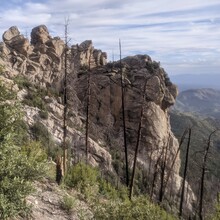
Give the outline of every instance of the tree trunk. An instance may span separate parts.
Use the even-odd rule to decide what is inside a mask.
[[[205,174],[206,168],[206,164],[207,160],[210,147],[211,143],[211,139],[212,135],[218,130],[216,130],[212,132],[209,136],[206,149],[205,150],[204,156],[203,159],[202,171],[201,182],[200,193],[199,210],[199,219],[202,220],[203,218],[203,202],[204,186]]]
[[[141,136],[141,133],[143,117],[144,106],[145,98],[146,95],[145,95],[147,80],[145,82],[143,94],[142,106],[141,107],[140,119],[138,129],[137,140],[135,150],[135,152],[133,166],[132,175],[130,185],[129,196],[130,200],[132,197],[134,181],[135,174],[136,170],[136,167],[138,152]]]
[[[170,133],[169,136],[167,144],[165,150],[165,155],[163,152],[163,157],[161,169],[161,183],[159,195],[159,202],[161,203],[163,201],[163,197],[165,192],[164,185],[165,176],[166,168],[167,157],[169,144],[170,138]]]
[[[91,55],[90,53],[89,62],[89,69],[87,83],[87,98],[86,113],[86,135],[85,139],[86,153],[86,164],[88,164],[88,153],[89,149],[88,151],[89,145],[88,147],[89,143],[89,121],[90,105],[91,90],[91,86],[90,79],[91,81],[90,66]]]
[[[182,187],[181,197],[180,202],[179,212],[179,216],[181,219],[183,208],[184,198],[185,190],[185,186],[187,174],[188,167],[189,151],[190,147],[191,135],[191,128],[189,128],[189,133],[187,147],[185,160],[184,173]]]
[[[119,42],[120,58],[120,65],[121,81],[121,94],[122,108],[122,112],[123,128],[124,143],[125,157],[126,174],[126,184],[128,188],[129,186],[129,178],[128,161],[128,152],[127,147],[126,132],[126,128],[125,111],[125,102],[124,104],[125,100],[124,101],[125,97],[124,92],[123,73],[122,69],[121,54],[121,42],[119,38]]]
[[[64,64],[64,80],[63,97],[63,103],[64,107],[63,118],[63,171],[64,175],[65,175],[67,168],[67,148],[66,144],[67,130],[67,71],[68,73],[67,66],[67,61],[68,39],[68,20],[66,20],[65,23],[65,39]]]

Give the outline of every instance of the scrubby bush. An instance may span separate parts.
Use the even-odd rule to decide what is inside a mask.
[[[29,207],[26,203],[25,199],[33,190],[31,183],[34,179],[38,179],[43,173],[44,161],[43,152],[37,144],[31,143],[24,147],[19,146],[16,144],[19,140],[20,135],[18,135],[18,124],[21,120],[22,115],[19,106],[14,98],[13,94],[9,91],[0,83],[0,219],[6,219],[13,216],[23,213],[24,214],[28,214]]]
[[[101,201],[97,200],[93,205],[94,214],[94,218],[98,220],[111,220],[109,219],[119,220],[123,219],[128,220],[132,219],[143,220],[159,220],[157,219],[164,220],[172,220],[176,219],[176,218],[170,215],[159,207],[160,206],[155,205],[149,201],[150,200],[143,196],[139,196],[132,199],[131,201],[127,200],[121,201],[123,200],[116,200],[112,201],[112,200]]]
[[[48,115],[48,111],[44,110],[42,110],[39,112],[39,116],[43,119],[48,119],[49,113]]]
[[[65,197],[64,195],[60,205],[62,209],[63,209],[69,213],[73,209],[76,204],[76,199],[71,196],[65,195]]]
[[[92,200],[97,198],[97,196],[107,199],[127,198],[127,192],[123,187],[119,187],[121,188],[117,190],[116,189],[111,183],[106,181],[103,176],[102,178],[98,169],[90,166],[83,163],[78,163],[69,169],[64,179],[64,183],[69,187],[74,188],[72,187],[79,189],[82,194],[84,194],[85,198],[89,200]]]
[[[17,84],[19,89],[29,89],[32,85],[30,81],[28,80],[29,79],[23,76],[19,75],[14,78],[14,82]]]
[[[69,169],[67,174],[65,177],[65,184],[70,187],[75,187],[79,189],[80,189],[81,192],[85,192],[86,188],[89,187],[94,186],[97,184],[98,178],[98,170],[87,165],[83,163],[79,163]]]
[[[61,155],[62,150],[60,146],[56,144],[54,140],[48,130],[47,127],[40,122],[37,122],[33,124],[30,130],[31,130],[32,136],[34,140],[40,142],[44,147],[44,148],[47,152],[48,157],[50,157],[53,159],[54,159],[58,156],[56,155]]]

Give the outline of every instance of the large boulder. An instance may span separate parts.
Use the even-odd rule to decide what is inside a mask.
[[[16,26],[12,26],[14,27],[10,27],[7,31],[4,32],[3,37],[2,37],[5,43],[8,47],[13,49],[19,53],[25,56],[29,55],[28,54],[29,49],[30,45],[29,40],[22,35],[20,35],[20,33],[17,27]]]
[[[2,37],[4,42],[8,42],[9,41],[16,36],[20,35],[20,32],[16,26],[14,26],[10,27],[7,31],[4,32]]]
[[[45,25],[42,25],[38,26],[32,29],[31,36],[31,44],[35,45],[38,44],[45,44],[47,41],[51,39],[51,38],[48,31],[47,27]]]
[[[51,50],[52,51],[59,56],[61,56],[63,53],[65,46],[65,45],[64,41],[59,38],[60,37],[56,37],[46,42],[46,44]]]

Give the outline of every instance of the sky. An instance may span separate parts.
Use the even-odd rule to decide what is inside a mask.
[[[22,34],[30,36],[31,29],[44,23],[48,28],[51,36],[64,36],[64,27],[65,19],[69,17],[68,33],[72,44],[78,44],[86,40],[92,40],[95,48],[107,52],[109,61],[119,59],[119,55],[118,42],[120,37],[122,44],[122,57],[138,54],[145,54],[150,55],[152,59],[160,63],[167,73],[171,75],[182,74],[220,74],[220,0],[118,0],[1,0],[0,15],[0,32],[2,33],[10,27],[17,26]]]

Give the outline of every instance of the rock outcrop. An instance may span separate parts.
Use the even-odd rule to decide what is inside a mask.
[[[167,150],[167,171],[171,169],[172,164],[179,146],[178,142],[171,130],[168,111],[169,107],[174,104],[177,93],[177,89],[175,85],[171,83],[165,71],[160,67],[159,63],[152,61],[150,57],[146,55],[136,55],[138,56],[129,57],[122,59],[122,71],[125,90],[125,109],[126,127],[130,166],[132,167],[134,151],[136,145],[142,105],[143,107],[142,132],[138,156],[139,165],[145,169],[149,179],[153,176],[155,172],[161,172],[154,169],[157,165],[157,161],[161,159]],[[106,66],[92,69],[90,73],[90,118],[91,122],[90,127],[91,136],[105,141],[111,149],[123,151],[123,130],[122,113],[121,90],[121,82],[120,63],[116,62]],[[174,165],[172,174],[168,181],[168,186],[165,190],[167,194],[172,197],[172,201],[177,204],[179,200],[179,195],[182,178],[179,176],[180,164],[179,156]],[[88,86],[88,75],[84,70],[84,74],[78,74],[78,79],[73,85],[76,89],[77,95],[83,104],[86,110],[87,101],[85,99],[85,92]],[[191,205],[195,197],[189,186],[189,193],[190,197],[187,202],[188,210],[193,210]],[[156,180],[155,187],[159,187],[160,177],[157,176]],[[142,99],[145,92],[145,100]]]
[[[95,166],[99,165],[103,169],[116,175],[116,171],[112,165],[112,157],[109,152],[116,151],[123,152],[123,133],[121,87],[121,74],[123,78],[123,85],[125,93],[125,107],[126,129],[129,157],[129,165],[132,166],[134,152],[137,136],[138,125],[140,121],[141,108],[143,108],[143,116],[140,147],[138,154],[139,166],[145,170],[149,180],[151,180],[166,152],[167,173],[172,168],[172,174],[165,192],[165,196],[174,202],[178,202],[182,179],[179,175],[180,160],[178,155],[174,168],[170,167],[178,149],[178,142],[171,131],[168,110],[174,104],[177,93],[177,88],[170,80],[163,68],[156,62],[146,55],[138,55],[125,58],[120,62],[107,63],[107,54],[94,48],[91,41],[87,40],[80,44],[66,47],[64,42],[58,37],[52,38],[45,25],[41,25],[32,30],[30,42],[20,34],[16,27],[11,28],[3,34],[3,42],[0,47],[1,58],[7,70],[16,75],[22,75],[26,77],[32,82],[39,85],[43,88],[52,89],[59,95],[63,88],[64,72],[67,71],[68,104],[68,142],[74,154],[83,159],[85,147],[85,132],[86,110],[88,103],[88,94],[90,94],[89,101],[89,160]],[[58,143],[62,143],[62,118],[63,108],[61,96],[57,98],[43,97],[49,113],[48,119],[39,119],[39,109],[26,106],[26,120],[30,126],[35,122],[40,120],[48,129]],[[188,209],[192,211],[192,204],[195,197],[189,186],[187,204]],[[159,187],[160,176],[155,179],[155,188]],[[5,75],[10,76],[5,70]],[[145,92],[145,100],[142,99]],[[121,161],[125,158],[121,156]]]

